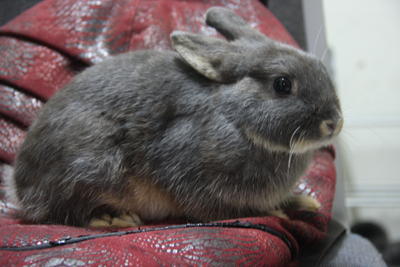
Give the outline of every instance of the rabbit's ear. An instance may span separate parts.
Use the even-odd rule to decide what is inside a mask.
[[[271,40],[252,27],[239,16],[232,11],[226,8],[220,7],[213,7],[208,9],[206,15],[206,22],[209,26],[213,27],[220,33],[229,40],[235,40],[240,39],[250,41],[256,41],[267,42]]]
[[[238,54],[235,50],[234,46],[224,40],[200,35],[177,31],[174,31],[171,35],[172,44],[174,48],[186,62],[203,75],[212,80],[220,82],[225,82],[227,78],[225,74],[228,72],[226,63],[230,62]]]

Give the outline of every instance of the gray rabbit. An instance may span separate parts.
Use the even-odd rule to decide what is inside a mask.
[[[190,221],[205,221],[239,217],[278,214],[283,206],[311,209],[318,209],[318,203],[306,197],[292,195],[290,191],[304,171],[314,150],[329,143],[339,132],[343,122],[338,98],[327,72],[321,62],[312,56],[287,45],[273,41],[249,26],[242,18],[225,8],[215,7],[207,11],[206,23],[219,31],[229,41],[183,32],[172,32],[171,39],[175,51],[137,51],[112,57],[82,72],[68,85],[48,101],[31,127],[17,157],[11,189],[20,206],[20,217],[28,222],[100,227],[106,226],[125,227],[172,218],[184,218]]]

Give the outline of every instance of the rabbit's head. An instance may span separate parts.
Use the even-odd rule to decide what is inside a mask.
[[[228,9],[213,6],[206,14],[206,23],[215,28],[229,40],[224,40],[216,38],[181,32],[172,32],[171,37],[174,48],[187,63],[198,72],[209,79],[219,84],[213,99],[218,99],[218,109],[254,144],[265,148],[271,151],[302,153],[319,147],[327,143],[340,132],[343,122],[339,101],[327,71],[323,64],[316,58],[311,55],[290,46],[272,40],[251,27],[240,17]]]

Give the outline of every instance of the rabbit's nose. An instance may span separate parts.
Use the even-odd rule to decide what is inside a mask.
[[[343,120],[341,117],[335,121],[333,120],[325,120],[321,122],[320,127],[321,134],[323,137],[327,137],[336,136],[341,130],[343,126]]]

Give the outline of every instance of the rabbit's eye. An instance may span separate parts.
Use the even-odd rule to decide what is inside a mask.
[[[273,87],[276,92],[281,95],[287,95],[291,93],[292,85],[292,84],[289,78],[283,76],[281,77],[276,78],[273,84]]]

